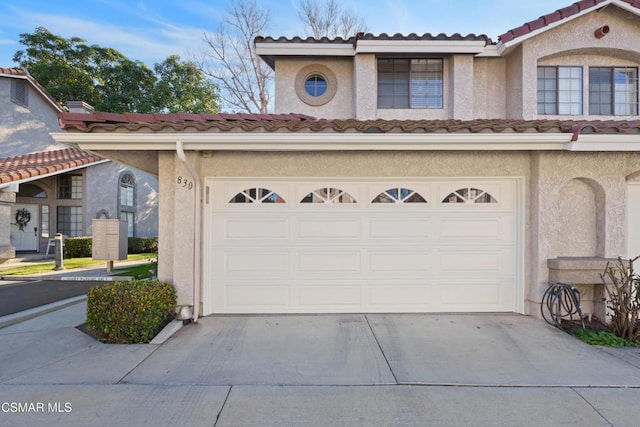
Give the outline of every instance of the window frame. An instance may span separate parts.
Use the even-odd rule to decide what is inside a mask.
[[[84,178],[83,174],[77,174],[69,173],[67,174],[58,175],[56,197],[60,200],[82,200],[84,196]],[[68,183],[64,182],[68,179]]]
[[[136,181],[135,177],[132,173],[125,171],[119,176],[118,183],[118,219],[127,221],[127,229],[128,237],[135,237],[136,205]]]
[[[639,81],[638,77],[639,71],[639,67],[629,66],[588,66],[589,76],[589,83],[588,87],[589,101],[589,115],[600,116],[637,116],[639,111]],[[593,89],[592,72],[605,70],[609,71],[608,91],[603,91]],[[630,70],[634,71],[635,75],[631,83],[631,87],[624,91],[617,90],[616,75],[619,72],[625,72]],[[620,93],[624,93],[625,97],[630,98],[632,100],[624,103],[618,102],[617,95]],[[593,102],[597,94],[600,99],[604,96],[608,96],[608,102]],[[623,107],[628,111],[625,113],[619,113],[618,107]],[[608,113],[601,113],[603,106],[608,106]],[[596,108],[599,111],[595,112]],[[635,89],[634,91],[628,89]]]
[[[12,102],[18,105],[25,107],[29,107],[29,88],[26,81],[13,79],[11,82],[11,93],[10,98]]]
[[[537,72],[536,87],[537,115],[544,115],[580,116],[584,114],[584,67],[579,65],[559,65],[555,66],[543,65],[538,65],[536,70]],[[552,79],[545,76],[540,76],[541,70],[555,70],[555,74]],[[545,86],[547,82],[553,82],[554,86],[551,90]],[[569,77],[565,77],[561,76],[561,71],[569,71]],[[571,73],[575,71],[579,71],[579,77],[574,77]],[[562,82],[568,82],[569,88],[563,88]],[[563,95],[568,95],[568,101],[562,102]],[[553,106],[553,112],[548,111],[547,107]],[[577,81],[578,82],[575,89],[572,84]],[[577,94],[578,100],[573,97]],[[544,83],[541,89],[541,81]],[[551,100],[547,101],[548,95]]]
[[[443,57],[376,57],[377,95],[377,109],[402,109],[425,110],[439,110],[444,109],[444,74],[445,62]],[[424,83],[424,105],[420,102],[421,98],[417,96],[417,91],[423,86],[418,83]],[[383,71],[381,66],[384,62],[392,64],[390,71]],[[417,70],[424,60],[425,69],[423,71]],[[388,92],[390,87],[393,95],[382,95],[383,92]],[[416,78],[420,73],[424,73],[424,79]],[[430,78],[430,73],[435,73],[437,78]],[[406,62],[406,70],[401,66]],[[436,96],[430,96],[430,92],[434,92]],[[438,66],[435,70],[429,66]],[[385,80],[384,76],[392,76]],[[402,99],[406,94],[406,99]]]

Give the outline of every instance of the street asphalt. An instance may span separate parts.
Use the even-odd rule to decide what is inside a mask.
[[[209,316],[180,329],[163,344],[115,345],[101,344],[75,327],[85,321],[86,304],[82,302],[0,329],[0,426],[139,426],[493,426],[638,426],[637,403],[640,399],[640,351],[636,349],[613,349],[589,346],[535,318],[512,314],[373,314]]]

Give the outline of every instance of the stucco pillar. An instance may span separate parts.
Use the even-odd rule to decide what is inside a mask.
[[[195,219],[194,205],[196,198],[195,184],[186,168],[176,157],[174,151],[160,154],[159,161],[159,225],[158,248],[158,276],[160,280],[167,281],[173,284],[177,292],[177,305],[193,305],[194,257],[194,241]],[[187,159],[191,162],[196,163],[197,157],[194,153],[187,153]]]
[[[473,115],[474,97],[474,60],[472,55],[454,55],[452,59],[452,91],[453,95],[452,106],[453,119],[462,120],[470,120],[474,119]]]
[[[377,104],[377,75],[375,55],[371,54],[357,54],[354,59],[354,78],[353,87],[354,99],[353,103],[354,107],[354,118],[362,120],[371,120],[376,118]]]
[[[0,261],[10,259],[15,257],[15,249],[11,244],[10,240],[11,220],[11,209],[16,200],[16,193],[14,192],[0,190]]]

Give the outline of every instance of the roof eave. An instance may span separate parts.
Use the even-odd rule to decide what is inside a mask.
[[[612,4],[629,12],[638,16],[640,16],[640,9],[622,0],[606,0],[587,9],[582,10],[575,14],[544,26],[540,28],[522,35],[514,38],[505,43],[499,40],[497,44],[499,54],[502,55],[525,41],[547,31],[581,17],[592,12],[606,7]]]
[[[182,141],[186,150],[213,151],[239,150],[246,151],[364,151],[368,150],[387,151],[399,151],[408,150],[431,151],[442,150],[449,151],[472,150],[484,151],[507,150],[565,150],[573,135],[569,133],[393,133],[372,134],[368,133],[321,132],[317,133],[249,133],[153,133],[144,134],[136,133],[80,133],[68,132],[50,134],[57,142],[76,145],[82,149],[93,151],[126,150],[156,150],[160,151],[175,150],[176,141]],[[640,135],[637,143],[640,151]]]
[[[485,51],[486,41],[438,40],[405,40],[401,41],[393,40],[359,40],[356,47],[355,52],[359,54],[362,53],[452,53],[479,54]]]
[[[102,159],[97,161],[88,163],[87,164],[79,165],[49,173],[43,174],[21,179],[8,182],[0,184],[0,189],[8,187],[12,185],[19,184],[27,183],[70,172],[89,167],[94,166],[112,161],[108,159]]]

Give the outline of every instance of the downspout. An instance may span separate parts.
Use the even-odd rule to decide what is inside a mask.
[[[176,141],[176,154],[178,158],[183,164],[191,176],[195,184],[195,191],[196,195],[194,205],[194,214],[195,220],[194,235],[194,252],[193,269],[194,273],[193,296],[193,322],[197,323],[199,315],[200,301],[201,269],[201,214],[200,203],[202,199],[202,189],[199,176],[186,158],[182,141]]]

